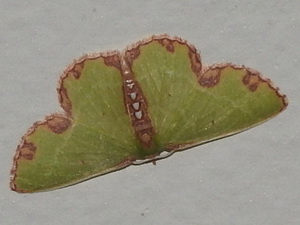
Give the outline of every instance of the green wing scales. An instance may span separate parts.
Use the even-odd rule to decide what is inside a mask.
[[[147,99],[148,105],[148,111],[157,135],[157,139],[163,146],[176,146],[180,149],[185,147],[198,144],[233,134],[254,126],[274,116],[284,109],[286,105],[286,100],[268,80],[261,77],[259,73],[248,68],[227,64],[213,65],[212,67],[202,68],[199,55],[194,47],[179,39],[150,40],[149,43],[137,46],[139,54],[132,62],[132,69]]]

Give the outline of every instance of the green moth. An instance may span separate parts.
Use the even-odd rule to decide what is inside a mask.
[[[166,35],[157,35],[128,46],[123,52],[114,51],[83,56],[68,67],[60,78],[57,90],[59,99],[63,112],[47,116],[43,121],[36,122],[23,137],[16,151],[11,172],[11,189],[18,192],[35,192],[55,189],[78,183],[87,179],[121,169],[130,165],[154,161],[168,156],[175,152],[240,132],[263,122],[283,111],[287,106],[287,99],[269,80],[264,78],[256,71],[246,67],[229,64],[217,64],[210,66],[203,66],[199,54],[193,45],[180,38]]]

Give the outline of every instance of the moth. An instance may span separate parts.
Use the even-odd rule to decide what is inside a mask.
[[[175,152],[187,149],[204,143],[240,132],[264,122],[284,110],[288,104],[287,99],[269,79],[263,78],[259,72],[249,68],[228,63],[222,63],[209,66],[202,65],[200,55],[194,46],[181,38],[163,34],[150,37],[129,46],[122,51],[114,51],[85,55],[69,65],[60,77],[57,90],[62,112],[49,115],[34,124],[23,137],[17,148],[13,161],[10,186],[15,192],[36,192],[56,189],[67,186],[135,164],[150,162],[167,157]]]

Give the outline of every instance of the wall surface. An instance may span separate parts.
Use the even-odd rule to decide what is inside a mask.
[[[0,0],[0,136],[0,223],[8,225],[61,224],[170,224],[174,225],[191,224],[217,225],[230,224],[248,225],[253,224],[275,225],[290,224],[300,224],[300,128],[300,77],[299,73],[300,57],[300,1],[277,0],[253,1],[238,0],[222,1],[207,0],[199,1],[159,0],[97,1],[46,0],[8,1]],[[9,174],[15,149],[21,137],[34,122],[53,112],[60,111],[56,91],[57,81],[64,68],[76,58],[87,52],[98,52],[115,49],[123,49],[126,45],[153,34],[166,33],[179,36],[194,44],[201,52],[203,63],[208,65],[217,62],[232,62],[246,65],[259,71],[274,82],[289,99],[289,107],[280,115],[264,124],[237,135],[197,147],[174,155],[153,165],[132,166],[126,169],[87,181],[74,186],[54,191],[35,194],[18,194],[9,190]]]

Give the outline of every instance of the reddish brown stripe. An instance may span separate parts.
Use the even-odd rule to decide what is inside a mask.
[[[134,48],[133,52],[127,51],[124,57],[121,62],[121,71],[123,83],[123,87],[124,101],[127,111],[127,112],[130,117],[133,128],[140,142],[144,147],[149,148],[152,146],[152,140],[155,133],[147,110],[147,106],[146,99],[143,93],[139,84],[136,80],[128,62],[127,58],[125,59],[126,56],[133,56],[133,57],[129,59],[132,63],[132,58],[134,58],[138,52]],[[138,102],[139,106],[138,109],[134,109],[133,104]],[[131,92],[136,94],[136,98],[132,99],[130,96]],[[140,117],[136,115],[140,115]]]

